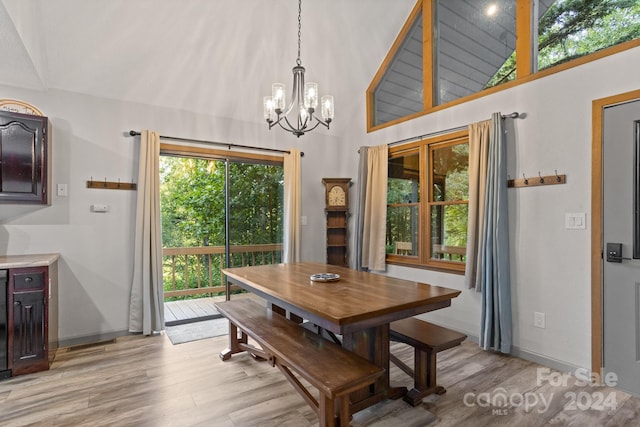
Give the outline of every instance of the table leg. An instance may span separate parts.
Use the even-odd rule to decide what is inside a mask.
[[[389,323],[343,336],[343,347],[369,360],[375,364],[385,369],[385,374],[380,377],[369,389],[361,390],[350,395],[352,412],[353,413],[388,398],[396,399],[405,395],[407,391],[406,387],[394,388],[390,387],[389,371],[390,361],[389,336]]]

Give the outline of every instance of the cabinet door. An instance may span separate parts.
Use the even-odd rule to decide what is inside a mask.
[[[47,117],[5,112],[0,112],[0,203],[33,203],[46,204],[48,200],[48,160]]]
[[[10,342],[10,353],[12,376],[42,370],[48,368],[46,321],[46,310],[44,290],[13,294],[13,302],[11,324],[12,338]]]
[[[48,267],[29,267],[9,269],[9,341],[8,345],[9,361],[9,366],[14,376],[48,369]]]

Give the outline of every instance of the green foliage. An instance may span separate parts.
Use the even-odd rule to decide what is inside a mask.
[[[160,192],[163,248],[225,246],[225,162],[221,160],[160,156]],[[283,167],[278,165],[229,162],[230,193],[229,198],[229,242],[231,246],[282,243],[283,199]],[[174,279],[176,289],[187,289],[200,287],[217,286],[221,284],[221,268],[224,264],[224,255],[220,254],[177,256],[173,259],[164,258],[164,272],[165,292],[172,289]],[[230,265],[235,266],[240,265],[279,262],[279,254],[265,253],[258,254],[232,254]]]
[[[163,247],[200,246],[223,246],[225,242],[225,166],[223,161],[163,156],[161,160],[161,211],[163,230]],[[282,242],[282,221],[283,177],[282,166],[242,163],[229,163],[230,187],[230,243],[234,245]]]
[[[160,168],[161,172],[161,212],[163,231],[163,247],[209,246],[224,245],[224,201],[224,162],[200,159],[162,156]]]
[[[553,3],[538,22],[538,69],[543,69],[631,40],[640,38],[640,1],[636,0],[559,0]],[[507,60],[493,78],[487,83],[486,88],[495,86],[515,78],[516,62],[515,51]]]

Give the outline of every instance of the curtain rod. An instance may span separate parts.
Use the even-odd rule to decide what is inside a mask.
[[[228,149],[235,148],[240,148],[252,150],[259,150],[273,152],[290,154],[290,151],[286,150],[272,149],[273,148],[256,147],[244,145],[230,143],[226,143],[211,141],[193,139],[160,135],[160,139],[166,139],[185,142],[191,142],[208,144],[228,147]],[[128,134],[133,137],[142,135],[139,131],[130,130]],[[304,152],[301,152],[299,156],[304,157]]]
[[[464,126],[459,126],[457,127],[429,133],[396,141],[386,144],[390,146],[412,141],[419,140],[429,137],[437,136],[457,131],[463,130],[468,128],[468,124]],[[524,118],[524,114],[521,114],[517,112],[510,113],[512,114],[501,115],[501,119],[511,118],[515,119],[520,117]]]

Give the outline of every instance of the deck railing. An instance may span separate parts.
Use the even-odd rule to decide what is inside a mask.
[[[163,248],[163,266],[164,292],[165,298],[206,294],[214,295],[225,292],[223,268],[225,268],[225,246],[207,246],[205,247],[183,247]],[[272,244],[240,245],[230,246],[230,267],[238,267],[252,265],[274,264],[282,262],[282,244]]]

